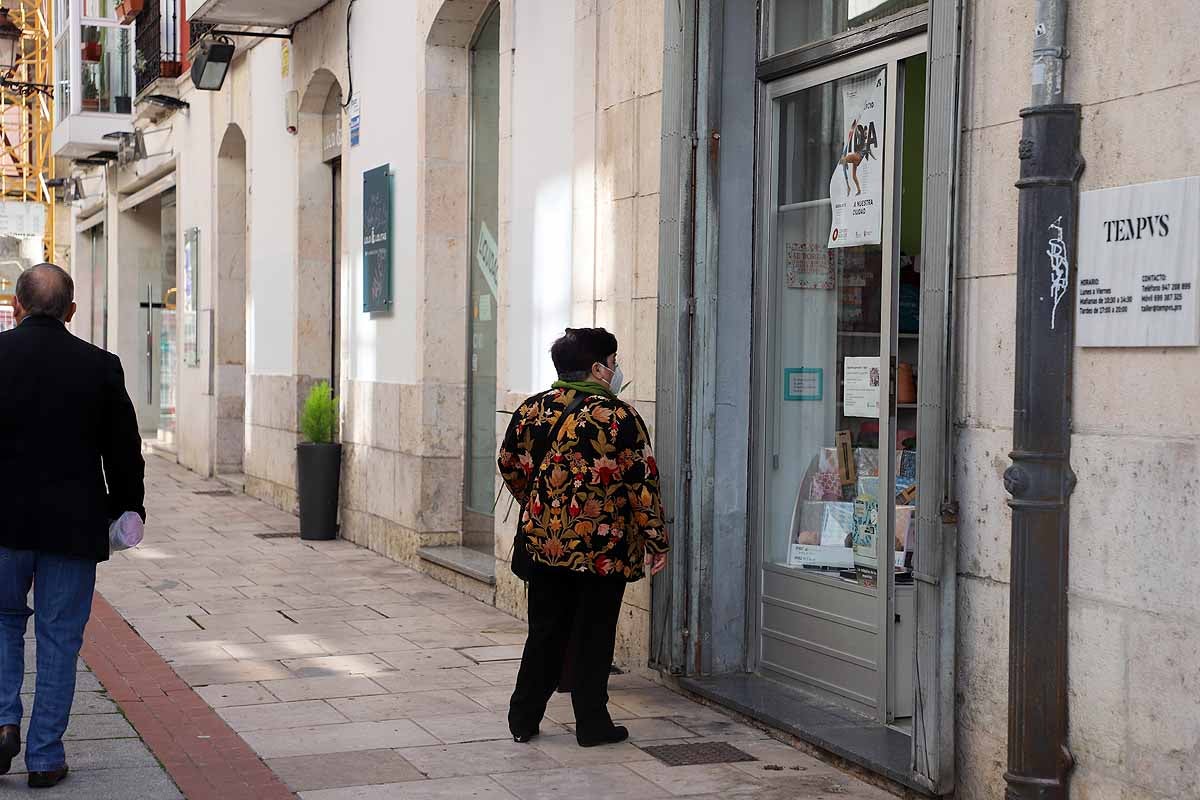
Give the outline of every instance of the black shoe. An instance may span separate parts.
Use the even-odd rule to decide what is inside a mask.
[[[521,743],[528,743],[534,738],[540,735],[540,728],[535,728],[531,731],[513,731],[512,733],[514,742]]]
[[[44,772],[30,772],[28,776],[28,786],[31,788],[52,788],[62,781],[67,775],[70,769],[65,763],[62,767],[56,770]]]
[[[0,774],[7,774],[10,770],[12,761],[20,751],[21,746],[19,726],[14,725],[0,726]]]
[[[602,731],[595,735],[585,735],[577,729],[577,742],[580,747],[592,747],[604,745],[620,743],[628,739],[629,733],[627,727],[614,725],[606,730]]]

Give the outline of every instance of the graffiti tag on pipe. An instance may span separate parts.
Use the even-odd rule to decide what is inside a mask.
[[[1060,216],[1048,228],[1055,233],[1048,241],[1047,253],[1050,259],[1051,272],[1050,277],[1050,286],[1053,303],[1051,318],[1051,330],[1055,330],[1057,309],[1061,300],[1066,294],[1069,283],[1069,263],[1066,244],[1063,238],[1062,217]]]

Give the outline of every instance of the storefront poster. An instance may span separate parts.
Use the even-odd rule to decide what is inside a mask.
[[[883,143],[885,131],[885,91],[886,69],[877,74],[851,83],[842,92],[843,106],[842,147],[830,181],[830,198],[832,206],[832,220],[828,248],[839,248],[881,243],[883,199]]]
[[[1060,219],[1049,220],[1045,229],[1046,255],[1044,271],[1045,302],[1051,304],[1051,329],[1070,307],[1059,303],[1070,287],[1070,269],[1078,268],[1078,298],[1076,308],[1076,344],[1085,347],[1163,347],[1200,345],[1200,295],[1196,292],[1200,275],[1200,225],[1200,176],[1180,179],[1085,192],[1080,197],[1077,258],[1069,251],[1070,227]]]
[[[786,268],[786,284],[789,289],[812,289],[831,290],[835,288],[835,268],[833,254],[819,242],[787,242],[785,246]]]
[[[845,357],[844,362],[843,412],[846,417],[853,417],[879,419],[880,379],[880,357]]]

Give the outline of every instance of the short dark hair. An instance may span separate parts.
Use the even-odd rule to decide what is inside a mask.
[[[69,274],[59,266],[49,263],[41,263],[21,273],[18,278],[15,291],[17,300],[27,316],[47,316],[61,321],[65,320],[74,298],[74,284]]]
[[[616,337],[604,328],[567,328],[563,336],[556,340],[551,349],[551,357],[561,379],[578,379],[587,374],[595,363],[605,364],[609,356],[617,353],[618,345]]]

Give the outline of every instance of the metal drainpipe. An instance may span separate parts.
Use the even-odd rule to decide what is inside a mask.
[[[1084,165],[1079,149],[1081,117],[1079,105],[1062,103],[1068,0],[1035,0],[1035,36],[1032,63],[1032,105],[1022,111],[1023,129],[1020,145],[1015,400],[1012,463],[1003,476],[1012,510],[1012,544],[1010,602],[1008,767],[1005,776],[1008,800],[1066,800],[1073,761],[1067,742],[1069,499],[1076,482],[1070,463],[1075,278],[1071,264],[1075,251],[1079,177]]]

